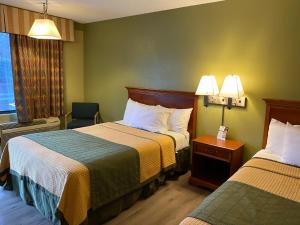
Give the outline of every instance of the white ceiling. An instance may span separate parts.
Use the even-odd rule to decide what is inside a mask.
[[[81,23],[87,23],[130,16],[178,8],[202,4],[221,1],[224,0],[48,0],[49,4],[48,11],[49,14],[74,20]],[[39,12],[42,11],[42,3],[46,0],[0,0],[0,3]]]

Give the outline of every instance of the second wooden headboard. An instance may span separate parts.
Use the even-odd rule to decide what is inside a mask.
[[[138,88],[130,87],[126,87],[128,91],[128,97],[135,101],[145,104],[150,105],[161,105],[165,107],[172,108],[193,108],[190,119],[188,127],[188,131],[191,139],[195,138],[196,136],[197,110],[198,112],[198,97],[192,92],[177,91],[163,90],[158,90]]]
[[[263,142],[263,146],[261,147],[265,148],[267,142],[269,126],[271,119],[273,118],[280,121],[284,123],[288,122],[292,124],[300,124],[300,101],[281,100],[271,99],[263,99],[266,103],[266,109],[265,120],[264,129]]]

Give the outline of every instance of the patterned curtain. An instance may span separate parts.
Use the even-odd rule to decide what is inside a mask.
[[[54,40],[40,40],[21,35],[10,34],[14,79],[14,88],[16,109],[19,122],[30,122],[36,118],[42,118],[52,116],[62,116],[63,114],[63,42]]]

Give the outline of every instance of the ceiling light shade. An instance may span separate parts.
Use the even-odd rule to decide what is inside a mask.
[[[52,20],[48,19],[47,18],[48,4],[48,0],[44,0],[46,1],[43,4],[43,19],[35,19],[35,20],[28,34],[28,36],[33,38],[40,39],[49,39],[60,40],[61,38],[61,36],[55,24]]]
[[[48,19],[36,19],[33,24],[28,34],[29,37],[40,39],[51,39],[60,40],[61,38],[61,36],[55,24],[52,20]]]
[[[239,76],[237,75],[230,75],[226,76],[224,81],[220,92],[220,96],[224,97],[233,98],[239,98],[243,96],[244,94],[244,92],[242,84]]]
[[[196,95],[216,95],[220,92],[219,91],[215,77],[216,76],[210,75],[205,75],[201,77],[196,93]]]

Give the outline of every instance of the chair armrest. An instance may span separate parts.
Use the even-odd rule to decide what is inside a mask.
[[[98,123],[99,115],[100,115],[98,111],[94,116],[94,124],[97,124]]]
[[[72,111],[65,114],[64,124],[66,130],[67,129],[68,119],[68,117],[72,115]]]

